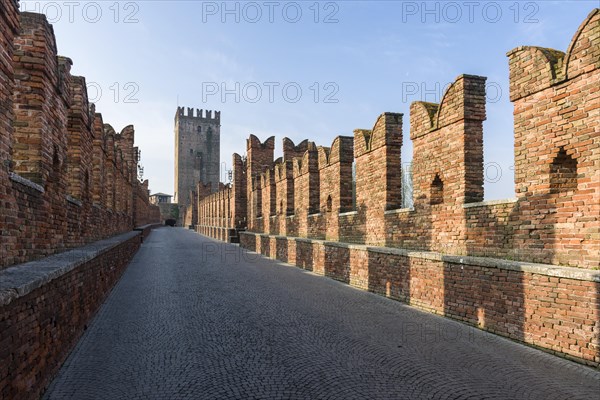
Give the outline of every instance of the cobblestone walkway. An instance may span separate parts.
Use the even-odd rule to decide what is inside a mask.
[[[144,244],[48,390],[45,399],[108,400],[161,399],[451,399],[599,399],[600,372],[460,324],[292,267],[248,253],[235,246],[218,243],[181,228],[162,228],[154,231]]]

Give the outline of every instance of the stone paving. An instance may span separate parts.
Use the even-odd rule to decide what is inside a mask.
[[[236,246],[219,243],[184,229],[167,227],[154,230],[122,277],[49,388],[44,399],[111,399],[419,399],[599,399],[600,372],[450,320],[423,312],[405,305],[240,249]]]

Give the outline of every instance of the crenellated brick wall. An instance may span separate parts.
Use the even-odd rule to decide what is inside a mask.
[[[402,114],[394,113],[383,113],[377,120],[372,130],[354,130],[354,155],[356,162],[356,207],[359,214],[364,215],[365,224],[362,230],[363,238],[356,238],[355,241],[379,245],[385,244],[385,211],[400,208],[401,200],[401,176],[400,172],[401,162],[400,154],[402,141]]]
[[[19,18],[17,5],[12,2],[1,1],[0,6],[0,215],[2,215],[0,230],[2,241],[0,245],[0,255],[3,255],[6,247],[15,243],[17,239],[5,238],[9,233],[5,227],[6,213],[4,209],[9,207],[9,199],[12,194],[10,175],[11,171],[11,158],[14,136],[13,122],[14,118],[14,112],[12,104],[12,96],[14,88],[14,67],[13,63],[14,41],[19,29]]]
[[[319,193],[320,212],[323,216],[325,226],[324,228],[326,240],[340,240],[340,231],[344,228],[340,224],[340,213],[348,212],[353,210],[352,188],[353,138],[346,136],[337,136],[330,147],[318,146],[319,186],[320,184]]]
[[[579,27],[566,53],[537,47],[520,47],[508,53],[511,100],[514,104],[515,170],[515,198],[497,201],[483,201],[483,123],[486,119],[485,76],[461,75],[450,85],[439,104],[416,102],[410,106],[410,138],[413,144],[413,208],[402,209],[401,150],[403,139],[402,113],[382,113],[371,130],[357,129],[352,137],[339,136],[329,149],[304,140],[300,150],[288,138],[283,139],[284,157],[273,162],[273,137],[262,143],[252,135],[247,142],[247,197],[235,200],[247,202],[247,232],[241,234],[241,245],[251,250],[474,325],[594,365],[600,364],[600,247],[600,21],[600,11],[596,8]],[[205,218],[213,217],[212,209],[206,209]],[[357,167],[353,182],[352,162]],[[210,231],[199,232],[215,237]]]
[[[557,263],[581,266],[591,268],[599,266],[600,240],[598,233],[600,229],[600,142],[599,138],[600,104],[600,15],[596,9],[582,24],[574,37],[566,53],[550,49],[528,46],[519,47],[508,53],[510,72],[510,97],[514,104],[515,164],[515,179],[518,210],[522,224],[514,233],[513,246],[529,251],[540,251],[542,257]]]
[[[262,213],[263,230],[264,232],[273,233],[279,228],[274,220],[276,216],[276,199],[275,176],[275,169],[266,169],[258,178],[261,191],[260,192],[262,197],[261,201],[262,209],[261,215]]]
[[[302,157],[294,157],[293,162],[294,202],[294,214],[297,226],[297,234],[302,237],[308,237],[310,229],[310,221],[318,221],[317,217],[320,209],[319,202],[319,183],[318,152],[314,142],[309,142],[307,148]]]
[[[286,161],[263,157],[257,166],[249,156],[248,169],[261,175],[255,184],[249,184],[248,204],[258,210],[248,213],[248,229],[254,232],[304,237],[438,252],[447,254],[487,256],[592,269],[600,268],[600,155],[598,134],[600,93],[595,83],[599,80],[598,56],[598,12],[594,10],[580,28],[566,54],[553,50],[522,47],[509,53],[511,88],[511,98],[515,104],[515,198],[503,201],[483,202],[483,122],[486,118],[485,101],[485,77],[460,75],[444,94],[441,104],[414,102],[410,110],[410,137],[413,143],[413,209],[401,209],[401,177],[402,113],[384,113],[377,120],[372,130],[359,129],[354,132],[354,139],[342,136],[335,139],[331,149],[308,143],[305,151],[293,158],[293,179],[288,179]],[[356,206],[352,211],[352,160],[356,163]],[[265,147],[253,136],[249,141],[248,153],[259,152]],[[296,225],[296,231],[288,229],[289,223],[272,223],[285,217]],[[542,69],[555,77],[544,87]],[[348,157],[351,142],[354,150],[354,159]],[[532,56],[537,51],[542,59],[534,62]],[[292,143],[285,137],[284,149]]]
[[[0,7],[0,39],[2,43],[0,55],[0,89],[2,93],[0,149],[0,269],[15,264],[30,261],[130,230],[135,226],[159,221],[159,209],[148,202],[148,184],[138,182],[137,175],[139,152],[134,146],[134,128],[130,125],[118,133],[102,119],[88,99],[85,78],[70,75],[72,60],[57,55],[57,47],[53,29],[44,15],[19,11],[15,1],[3,1]]]
[[[251,135],[247,141],[247,171],[246,175],[247,183],[247,191],[248,201],[247,199],[248,229],[262,231],[263,227],[263,215],[261,173],[273,164],[273,158],[275,142],[275,137],[270,137],[263,144],[255,135]]]
[[[247,188],[246,175],[246,162],[239,154],[233,154],[232,182],[227,185],[220,184],[219,190],[213,194],[210,182],[206,184],[199,182],[194,196],[196,200],[194,204],[197,211],[197,224],[192,224],[197,232],[226,241],[238,241],[237,232],[246,225],[246,192]],[[194,211],[189,210],[186,214]]]
[[[141,183],[137,180],[138,149],[134,147],[134,129],[130,125],[117,134],[88,101],[85,78],[70,75],[71,60],[57,55],[53,29],[42,14],[19,13],[17,1],[0,1],[0,301],[0,399],[38,399],[127,265],[151,227],[148,223],[159,221],[158,208],[149,204],[148,181]],[[135,232],[131,230],[138,225],[146,225]]]

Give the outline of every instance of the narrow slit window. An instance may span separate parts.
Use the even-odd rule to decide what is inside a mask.
[[[567,153],[563,147],[561,147],[557,155],[552,162],[550,169],[550,193],[554,194],[563,193],[576,190],[577,186],[577,160]]]
[[[431,191],[430,204],[433,205],[442,204],[444,200],[444,189],[443,182],[437,173],[431,185]]]

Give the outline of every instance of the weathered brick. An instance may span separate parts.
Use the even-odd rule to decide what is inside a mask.
[[[0,268],[50,255],[147,224],[159,220],[158,208],[150,205],[148,198],[148,181],[140,183],[137,178],[139,152],[134,145],[134,126],[125,127],[118,135],[95,111],[94,105],[89,103],[84,78],[70,75],[72,60],[57,55],[53,29],[43,14],[19,13],[15,1],[3,1],[0,7],[0,39],[2,43],[0,55],[0,89],[3,99],[0,115],[0,125],[3,132],[0,142],[0,157],[3,161],[0,171],[0,193],[3,205],[0,209],[0,224],[2,231],[0,246]]]

